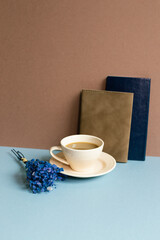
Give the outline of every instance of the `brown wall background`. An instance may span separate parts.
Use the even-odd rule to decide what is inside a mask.
[[[147,151],[147,155],[160,155],[160,109],[160,96],[159,92],[160,84],[159,78],[160,74],[160,0],[140,0],[66,0],[0,0],[0,145],[20,147],[47,148],[58,143],[62,137],[76,133],[78,116],[79,96],[81,89],[105,89],[105,76],[110,75],[141,77],[148,77],[152,78]]]

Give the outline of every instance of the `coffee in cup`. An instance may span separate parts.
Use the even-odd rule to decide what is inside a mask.
[[[62,162],[63,164],[70,165],[71,168],[76,171],[83,172],[92,170],[94,167],[95,161],[97,160],[101,153],[103,149],[104,144],[103,140],[95,136],[89,135],[80,134],[76,135],[73,135],[63,138],[60,143],[61,146],[57,146],[51,147],[50,152],[51,155],[58,161]],[[57,156],[53,152],[54,150],[58,150],[62,151],[66,159],[66,160],[63,159]]]

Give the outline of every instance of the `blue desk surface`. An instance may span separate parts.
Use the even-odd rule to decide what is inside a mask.
[[[33,194],[26,189],[24,182],[25,176],[25,172],[22,164],[18,163],[11,152],[9,147],[0,147],[0,240],[46,240],[51,239],[60,240],[64,239],[71,240],[107,240],[149,240],[153,239],[156,240],[160,238],[160,158],[156,157],[147,157],[145,161],[130,161],[126,164],[118,163],[114,171],[103,176],[95,178],[85,179],[81,179],[69,177],[63,182],[57,182],[57,188],[49,193]],[[25,155],[27,159],[36,158],[43,160],[50,160],[50,155],[48,150],[29,149],[15,148]]]

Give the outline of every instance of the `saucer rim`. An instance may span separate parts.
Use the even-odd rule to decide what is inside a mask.
[[[105,155],[110,157],[109,160],[112,161],[113,165],[111,168],[103,172],[96,172],[98,173],[90,172],[91,173],[84,172],[86,173],[82,172],[83,173],[75,171],[72,168],[71,171],[73,172],[69,172],[64,169],[65,170],[61,172],[61,174],[72,177],[81,178],[89,178],[101,176],[106,174],[112,171],[113,171],[116,166],[116,161],[113,156],[112,156],[109,154],[105,152],[102,152],[99,158],[97,159],[100,160],[100,159],[104,161],[105,161],[105,164],[107,161],[107,159],[105,160]],[[50,163],[55,160],[56,162],[56,163],[52,163],[57,165],[59,168],[60,167],[64,166],[66,164],[61,163],[62,166],[59,166],[58,165],[59,164],[57,164],[58,161],[52,157],[51,158],[49,161]],[[103,154],[103,159],[100,158],[102,158],[102,157]],[[70,168],[71,167],[67,166],[68,167]]]

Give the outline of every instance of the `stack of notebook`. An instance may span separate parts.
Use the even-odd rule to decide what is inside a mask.
[[[127,162],[128,159],[133,160],[145,160],[146,144],[147,136],[148,118],[149,106],[150,84],[150,79],[118,77],[113,77],[111,76],[107,78],[106,90],[82,90],[81,97],[81,101],[79,125],[79,133],[84,134],[88,134],[98,136],[104,140],[104,152],[107,152],[115,158],[117,162]]]

